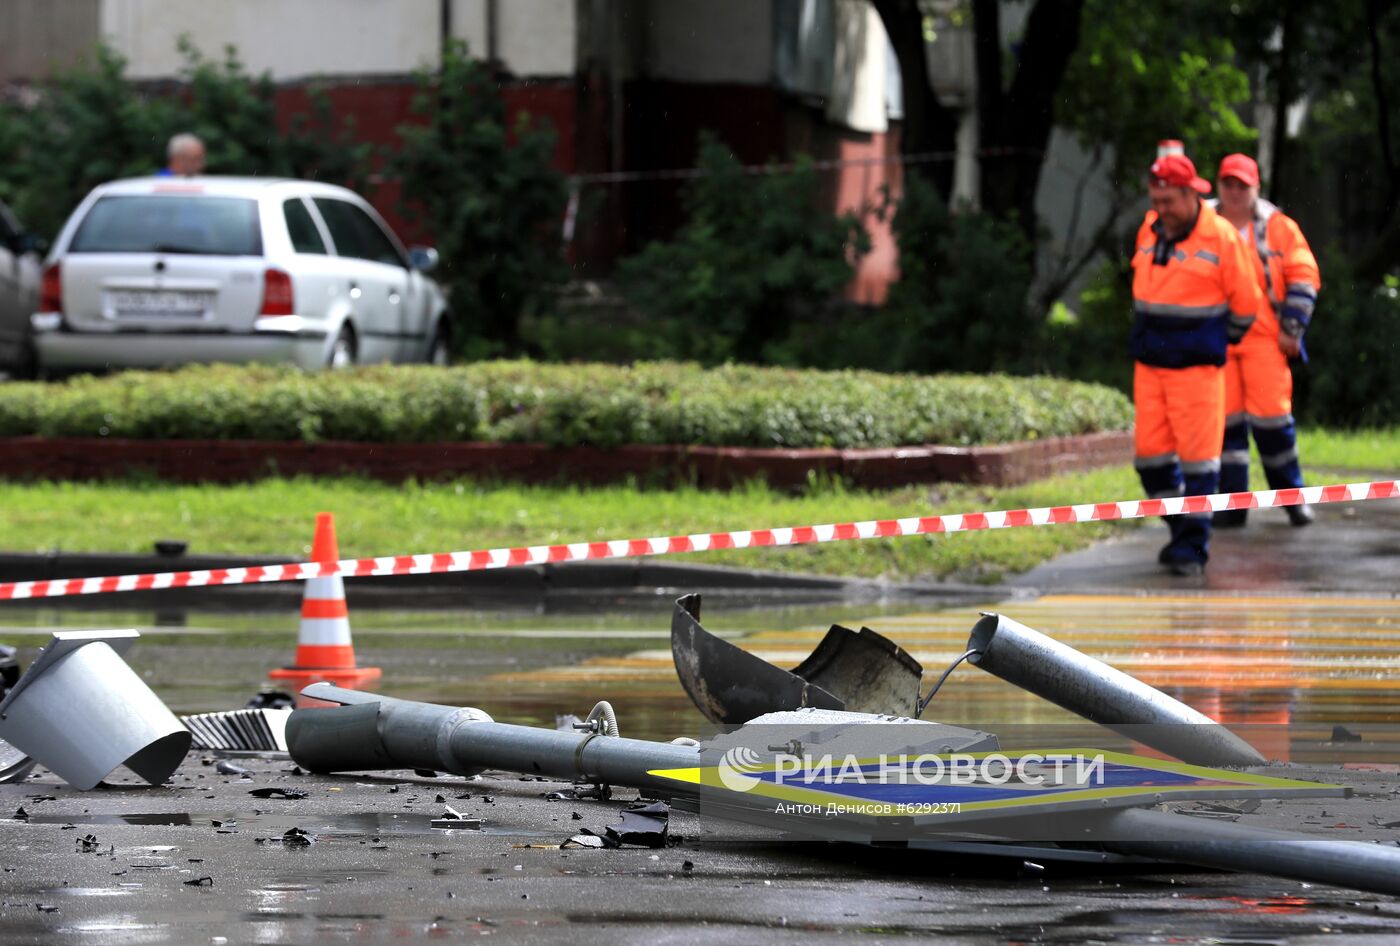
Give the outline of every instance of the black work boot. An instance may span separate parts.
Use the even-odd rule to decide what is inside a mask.
[[[1312,524],[1315,520],[1315,514],[1311,506],[1307,504],[1284,506],[1292,527],[1303,527]]]
[[[1212,522],[1213,528],[1240,528],[1246,525],[1248,509],[1230,509],[1213,512]]]

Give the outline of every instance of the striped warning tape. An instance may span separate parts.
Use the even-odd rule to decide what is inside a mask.
[[[0,601],[178,588],[219,586],[291,581],[338,574],[348,577],[457,572],[573,561],[677,554],[710,550],[786,546],[827,542],[1137,518],[1214,511],[1400,498],[1400,479],[1291,489],[1096,503],[1023,509],[651,538],[355,559],[164,573],[0,583]]]

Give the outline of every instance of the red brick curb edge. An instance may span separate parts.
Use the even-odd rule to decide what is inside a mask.
[[[839,476],[860,487],[879,487],[945,481],[1011,486],[1053,474],[1126,462],[1132,455],[1132,432],[1108,432],[977,447],[920,446],[885,449],[773,449],[671,445],[631,445],[610,449],[594,447],[552,447],[544,444],[453,442],[420,444],[322,443],[221,440],[143,440],[104,438],[0,438],[0,477],[69,480],[108,479],[139,471],[176,482],[242,482],[272,475],[361,475],[393,483],[409,479],[438,480],[464,476],[539,483],[561,480],[594,484],[618,482],[629,478],[692,481],[703,487],[723,488],[760,475],[779,488],[805,485],[811,475]]]

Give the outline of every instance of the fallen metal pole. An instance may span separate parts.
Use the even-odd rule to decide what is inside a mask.
[[[1100,831],[1112,837],[1097,841],[1104,849],[1117,853],[1228,870],[1269,875],[1391,895],[1400,895],[1400,847],[1325,838],[1263,828],[1255,828],[1144,809],[1126,809],[1104,817],[1101,828],[1090,832],[1090,837]]]
[[[1082,716],[1192,764],[1215,766],[1253,766],[1266,764],[1264,757],[1242,738],[1201,713],[1133,677],[1007,617],[986,612],[974,627],[969,638],[970,662],[984,670]]]
[[[629,786],[668,796],[675,793],[678,783],[648,775],[648,770],[699,766],[699,748],[581,732],[568,732],[494,722],[484,711],[396,699],[317,682],[301,691],[304,696],[342,704],[344,708],[296,710],[288,720],[286,731],[288,750],[297,763],[316,772],[357,771],[392,768],[422,768],[469,776],[486,768]]]
[[[293,760],[315,772],[423,768],[468,775],[487,768],[630,786],[665,797],[687,789],[675,781],[652,777],[651,770],[687,768],[703,764],[699,747],[498,723],[480,710],[414,702],[317,683],[302,690],[302,695],[342,705],[335,709],[297,709],[287,723],[287,743]],[[1388,894],[1400,894],[1400,849],[1227,824],[1142,809],[1126,809],[1069,818],[1077,823],[1076,842],[1114,852],[1220,869],[1261,873]],[[1006,819],[1006,837],[1019,841],[1028,837],[1023,819]]]

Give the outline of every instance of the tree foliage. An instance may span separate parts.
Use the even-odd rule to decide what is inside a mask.
[[[335,120],[325,95],[313,89],[310,112],[297,117],[286,131],[278,129],[273,84],[268,76],[250,76],[230,46],[220,60],[207,59],[188,39],[181,39],[181,81],[172,88],[143,87],[126,79],[124,58],[107,46],[98,46],[90,60],[0,104],[0,158],[7,170],[0,178],[0,194],[32,231],[51,239],[72,210],[94,186],[113,179],[152,173],[164,165],[166,141],[175,133],[191,130],[205,140],[209,172],[318,178],[352,184],[368,153],[367,146],[355,143],[353,119]]]
[[[565,177],[551,166],[556,140],[552,129],[522,112],[509,127],[503,101],[489,68],[469,55],[465,43],[455,42],[445,47],[440,71],[422,73],[412,109],[418,121],[398,128],[402,146],[389,160],[389,171],[401,180],[405,209],[410,216],[425,222],[436,238],[443,262],[438,276],[446,283],[458,330],[458,347],[469,356],[520,351],[519,319],[544,303],[566,275],[560,227],[567,196]]]
[[[908,176],[891,224],[900,248],[900,279],[891,289],[887,304],[897,336],[890,350],[898,355],[893,368],[923,372],[952,371],[1023,370],[1027,365],[1033,339],[1027,336],[1026,297],[1031,275],[1020,229],[1012,223],[978,212],[951,213],[932,186],[920,177]]]

